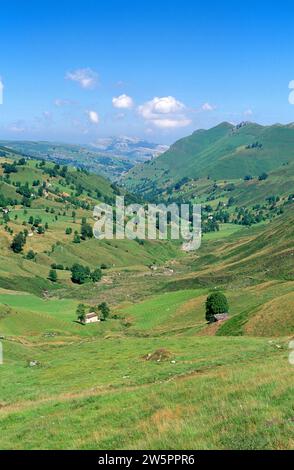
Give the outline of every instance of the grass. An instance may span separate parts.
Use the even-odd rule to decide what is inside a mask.
[[[44,300],[34,295],[30,294],[16,293],[14,292],[9,294],[3,293],[0,294],[0,304],[4,304],[9,306],[19,311],[28,311],[46,314],[62,320],[66,320],[70,321],[73,319],[73,315],[77,306],[77,302],[75,301],[65,299],[61,300],[60,299],[56,300],[52,299]]]
[[[187,324],[187,318],[180,317],[179,322],[177,318],[180,307],[186,306],[189,301],[194,300],[203,293],[203,291],[189,290],[181,291],[161,294],[141,303],[127,307],[126,307],[119,312],[126,316],[130,322],[134,322],[136,329],[145,330],[157,330],[158,328],[162,329],[163,325],[169,330],[171,330],[175,324]],[[193,316],[193,322],[203,320],[203,314],[202,309],[197,314],[197,310]],[[184,313],[190,313],[192,306]]]
[[[288,363],[286,345],[279,349],[266,339],[238,338],[194,338],[126,339],[107,339],[62,348],[63,354],[56,348],[34,353],[43,366],[28,369],[25,364],[26,351],[19,350],[19,357],[9,358],[13,351],[7,350],[8,360],[1,369],[2,397],[1,416],[1,448],[15,448],[36,449],[40,448],[123,449],[129,448],[158,449],[207,449],[218,448],[245,449],[292,448],[291,431],[293,426],[292,389],[292,369]],[[143,355],[162,346],[172,353],[173,360],[159,363],[144,360]]]

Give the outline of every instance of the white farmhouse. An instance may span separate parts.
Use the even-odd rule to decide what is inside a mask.
[[[87,324],[91,323],[100,322],[100,318],[99,320],[98,315],[96,312],[90,312],[86,314],[85,317],[84,323]]]

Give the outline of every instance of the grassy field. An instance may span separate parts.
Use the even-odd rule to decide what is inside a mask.
[[[293,371],[287,360],[288,350],[284,340],[273,342],[267,339],[245,338],[193,337],[153,338],[106,338],[66,346],[37,348],[34,353],[23,345],[5,345],[8,358],[1,370],[1,448],[16,448],[36,449],[41,448],[122,449],[126,448],[161,449],[225,449],[293,449]],[[164,349],[167,359],[159,361],[146,360],[146,355],[160,349]],[[33,368],[26,367],[26,360],[34,358],[40,360],[40,366]]]

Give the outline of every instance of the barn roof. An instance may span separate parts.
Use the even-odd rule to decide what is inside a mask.
[[[90,312],[85,315],[86,319],[95,318],[93,317],[98,317],[98,314],[94,312]]]

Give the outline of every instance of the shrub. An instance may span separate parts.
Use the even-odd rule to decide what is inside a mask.
[[[56,282],[57,280],[57,273],[55,269],[51,269],[49,272],[48,279],[53,282]]]

